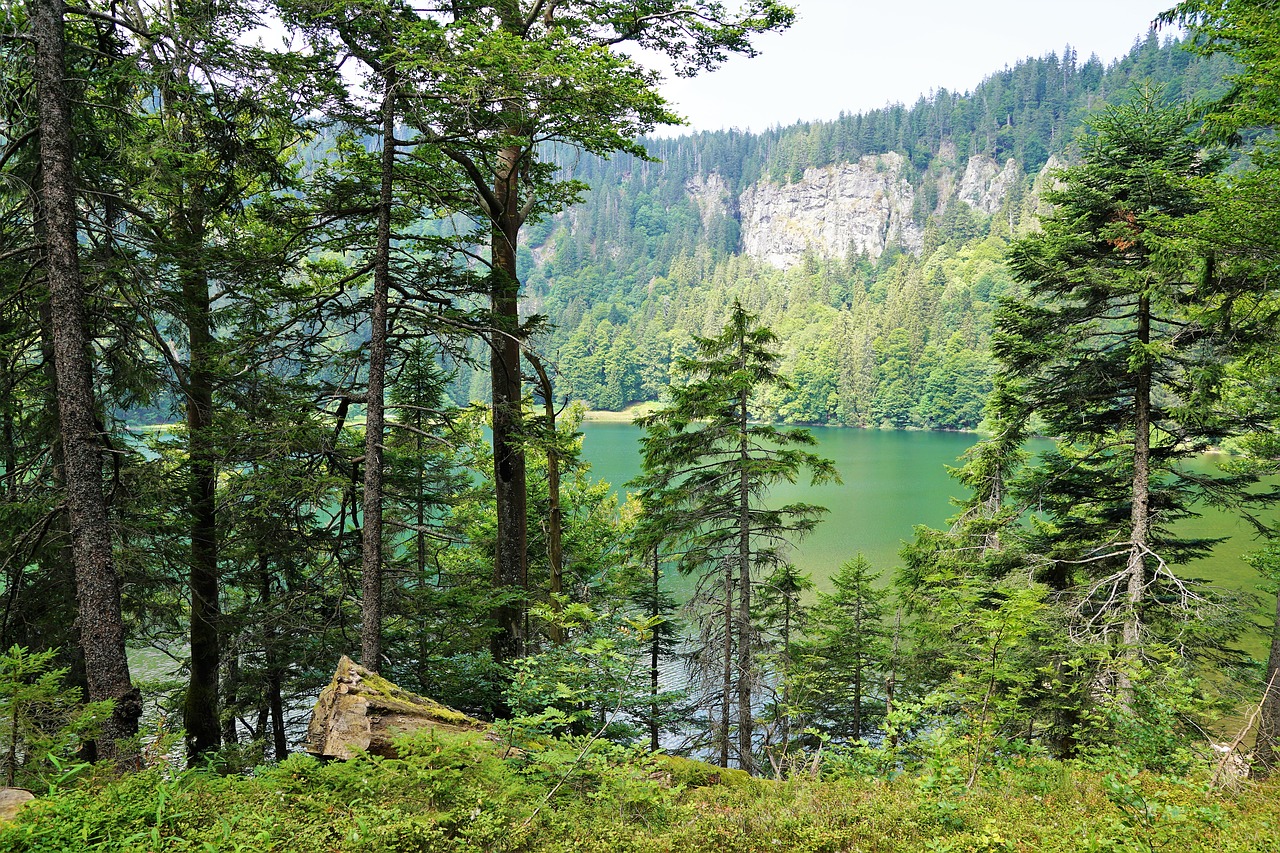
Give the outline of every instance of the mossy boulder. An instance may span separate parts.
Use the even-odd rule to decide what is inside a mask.
[[[330,683],[321,693],[313,711],[304,746],[307,752],[323,758],[350,759],[359,752],[386,757],[397,757],[393,741],[396,736],[428,727],[456,732],[487,730],[489,725],[428,698],[403,690],[394,684],[343,656]]]
[[[741,769],[725,768],[692,759],[663,754],[654,754],[651,759],[666,786],[677,785],[692,788],[717,786],[732,787],[741,787],[751,783],[752,777]]]

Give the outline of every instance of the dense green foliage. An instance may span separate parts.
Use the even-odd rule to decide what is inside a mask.
[[[1125,98],[1140,81],[1166,85],[1168,97],[1209,98],[1222,93],[1229,62],[1221,58],[1198,59],[1153,33],[1137,41],[1131,54],[1107,69],[1095,58],[1078,63],[1073,52],[1026,60],[989,78],[968,94],[939,91],[909,107],[899,105],[824,123],[803,124],[757,133],[725,131],[645,142],[656,163],[620,154],[607,161],[586,157],[573,161],[573,175],[591,186],[579,207],[528,229],[526,287],[531,309],[555,320],[539,346],[558,363],[563,391],[598,408],[619,410],[633,401],[659,399],[675,360],[690,350],[690,336],[714,334],[736,298],[780,336],[792,389],[762,399],[759,411],[769,418],[795,423],[971,429],[979,424],[992,368],[987,353],[993,309],[1012,281],[1002,259],[1009,240],[1033,226],[1041,171],[1049,156],[1073,158],[1075,139],[1089,112]],[[905,177],[915,190],[912,217],[925,232],[921,252],[911,253],[891,244],[878,259],[839,252],[832,258],[817,254],[784,273],[745,257],[735,199],[756,182],[793,183],[809,171],[888,152],[906,153]],[[1019,177],[990,216],[948,195],[973,157],[1016,160]],[[729,203],[723,212],[700,206],[693,189],[720,180]],[[483,393],[482,378],[462,370],[452,389],[458,399],[475,399]]]
[[[1275,840],[1274,801],[1222,790],[1247,764],[1243,733],[1218,760],[1207,737],[1259,721],[1255,773],[1274,760],[1279,707],[1280,611],[1267,672],[1234,647],[1249,607],[1182,575],[1213,542],[1174,539],[1169,528],[1207,503],[1242,511],[1273,541],[1251,559],[1274,580],[1276,549],[1256,477],[1277,470],[1275,57],[1280,50],[1270,0],[1187,1],[1168,15],[1191,25],[1192,53],[1149,35],[1111,69],[1067,51],[996,73],[973,92],[773,131],[633,141],[668,116],[652,74],[615,46],[631,42],[675,56],[681,74],[712,67],[794,16],[775,1],[658,0],[272,4],[308,49],[276,52],[239,46],[264,11],[247,4],[79,9],[42,0],[29,8],[60,25],[28,39],[27,6],[9,4],[0,61],[0,341],[0,644],[0,770],[44,795],[15,826],[0,827],[0,850],[369,847],[373,849],[1256,849]],[[816,597],[786,550],[820,520],[820,507],[769,502],[771,485],[838,478],[797,423],[974,429],[984,417],[991,431],[955,473],[969,492],[947,530],[921,528],[886,590],[878,567],[854,556]],[[498,743],[424,732],[400,744],[400,757],[325,765],[288,754],[315,689],[358,639],[370,670],[495,723]],[[790,191],[838,173],[895,176],[897,226],[861,249],[808,245],[782,270],[747,245],[747,194]],[[639,499],[622,507],[581,461],[577,398],[608,409],[650,399]],[[120,641],[110,702],[100,683],[104,628],[175,661],[161,683],[145,682],[146,739],[111,721],[139,711]],[[1249,452],[1222,477],[1191,470],[1188,457],[1220,443]],[[50,191],[53,160],[32,146],[76,137],[75,178]],[[35,124],[31,91],[45,99],[66,76],[62,123]],[[663,566],[699,577],[680,613],[662,585]],[[72,520],[82,491],[108,509],[93,530]],[[185,736],[189,761],[228,775],[173,770],[166,755]],[[1032,461],[1022,447],[1036,430],[1054,434],[1056,450]],[[92,763],[95,735],[102,755],[127,757],[131,776]],[[63,367],[90,362],[96,382],[64,382]],[[659,747],[719,760],[721,768],[657,755]],[[84,319],[90,340],[67,344],[68,319]],[[362,64],[364,89],[337,73],[348,59]],[[956,187],[985,169],[984,199]],[[81,420],[52,417],[75,392]]]
[[[764,502],[771,485],[796,481],[804,472],[812,485],[839,478],[832,463],[803,448],[816,443],[808,431],[752,422],[752,399],[765,390],[787,387],[787,382],[777,371],[776,336],[735,301],[724,329],[714,337],[694,337],[695,354],[679,360],[669,404],[637,420],[646,432],[641,441],[642,474],[635,482],[643,514],[636,537],[653,554],[671,557],[679,572],[698,574],[697,592],[690,607],[691,619],[701,625],[699,641],[691,651],[703,707],[719,706],[716,734],[723,766],[729,766],[729,731],[736,721],[738,767],[753,769],[755,745],[752,692],[758,673],[754,661],[753,590],[764,574],[782,566],[785,549],[814,527],[826,509],[799,502],[774,509]],[[730,693],[736,693],[736,718],[730,711]]]
[[[17,824],[0,827],[0,850],[29,853],[93,850],[101,853],[193,851],[347,849],[401,853],[405,851],[743,851],[920,850],[995,853],[1018,851],[1142,851],[1174,849],[1188,853],[1261,853],[1273,847],[1278,801],[1273,784],[1233,794],[1208,789],[1206,780],[1089,769],[1020,757],[986,773],[971,792],[956,789],[948,759],[900,773],[892,780],[868,780],[849,756],[826,756],[813,779],[807,773],[787,782],[739,779],[697,764],[600,745],[587,753],[568,742],[512,759],[501,759],[493,743],[437,734],[405,741],[396,760],[366,758],[324,765],[300,755],[247,777],[190,771],[172,776],[156,769],[59,793],[30,807]]]

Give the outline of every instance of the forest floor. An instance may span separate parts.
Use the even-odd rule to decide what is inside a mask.
[[[1177,851],[1181,853],[1274,853],[1280,833],[1280,784],[1241,782],[1230,788],[1211,786],[1208,765],[1178,777],[1031,758],[1005,758],[1000,767],[988,767],[967,787],[963,755],[935,756],[917,772],[870,772],[856,761],[834,755],[798,768],[795,778],[778,782],[602,743],[553,741],[505,759],[491,741],[427,731],[401,742],[400,756],[324,763],[303,754],[246,772],[174,771],[162,766],[116,779],[97,778],[59,785],[26,809],[14,824],[0,824],[0,851],[264,851],[645,851],[708,851],[927,851],[953,853],[1032,851]]]

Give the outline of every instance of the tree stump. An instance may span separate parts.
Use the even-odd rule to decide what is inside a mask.
[[[307,752],[323,758],[350,759],[360,752],[391,758],[397,757],[392,741],[396,736],[426,728],[442,729],[453,732],[484,731],[490,728],[487,724],[434,701],[405,690],[343,656],[331,682],[321,693],[313,711],[304,746]]]

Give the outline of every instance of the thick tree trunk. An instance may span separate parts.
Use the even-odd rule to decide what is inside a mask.
[[[394,133],[395,129],[394,83],[388,78],[383,106],[383,134],[379,207],[374,264],[374,287],[370,317],[371,330],[366,405],[364,486],[362,510],[362,611],[361,632],[363,665],[374,673],[379,669],[382,655],[382,633],[383,611],[382,593],[383,445],[385,425],[384,386],[387,358],[388,301],[389,297],[393,176],[395,161]]]
[[[738,663],[737,682],[739,767],[748,773],[754,773],[753,748],[751,614],[751,577],[750,458],[747,436],[748,418],[748,393],[743,391],[738,402],[740,444],[739,449],[739,536],[737,562],[738,572],[738,616],[737,621]]]
[[[44,633],[48,645],[61,645],[60,664],[70,668],[66,683],[82,688],[82,695],[88,696],[88,679],[83,646],[79,636],[76,615],[76,571],[68,518],[65,513],[52,518],[47,538],[52,544],[48,554],[42,557],[39,590],[33,590],[44,604],[44,619],[62,628],[54,633]],[[59,405],[53,310],[47,298],[40,305],[41,354],[47,387],[41,402],[48,412],[56,412]],[[55,433],[50,450],[53,486],[57,492],[66,492],[66,465],[61,442]],[[83,758],[93,761],[95,745],[86,742],[83,746]],[[43,217],[37,204],[37,239],[44,241],[42,226]],[[23,607],[24,617],[36,617],[28,607]],[[16,586],[9,594],[19,594]],[[30,592],[24,598],[32,597]]]
[[[518,166],[523,149],[513,146],[501,150],[494,192],[502,208],[495,212],[491,240],[491,319],[497,331],[491,347],[492,422],[497,534],[493,585],[505,599],[493,610],[498,629],[491,644],[495,661],[506,662],[523,654],[523,597],[527,584],[527,519],[526,466],[522,435],[522,411],[521,356],[519,338],[517,246],[520,223]]]
[[[63,6],[60,0],[31,0],[31,34],[36,48],[35,70],[42,173],[40,190],[47,248],[46,275],[54,324],[54,343],[61,439],[66,467],[67,503],[76,576],[79,634],[86,661],[90,701],[115,700],[113,713],[103,726],[99,757],[123,762],[133,758],[122,750],[121,740],[136,736],[141,707],[139,692],[132,686],[125,649],[119,582],[114,566],[106,503],[102,490],[100,440],[95,422],[91,371],[78,257],[75,182],[71,146],[70,99],[65,87]]]
[[[1267,669],[1267,682],[1268,688],[1262,702],[1257,736],[1254,754],[1254,774],[1260,776],[1269,774],[1274,771],[1277,757],[1280,752],[1280,596],[1276,603],[1275,618]]]
[[[212,308],[207,277],[199,260],[205,241],[203,215],[196,205],[184,212],[187,219],[184,247],[182,289],[189,340],[186,411],[189,447],[190,567],[190,678],[184,706],[184,720],[189,764],[197,763],[198,757],[221,747],[219,670],[220,664],[220,582],[218,560],[216,492],[217,486],[216,458],[211,433],[213,427],[214,341],[211,325]],[[199,197],[198,188],[191,196]]]

